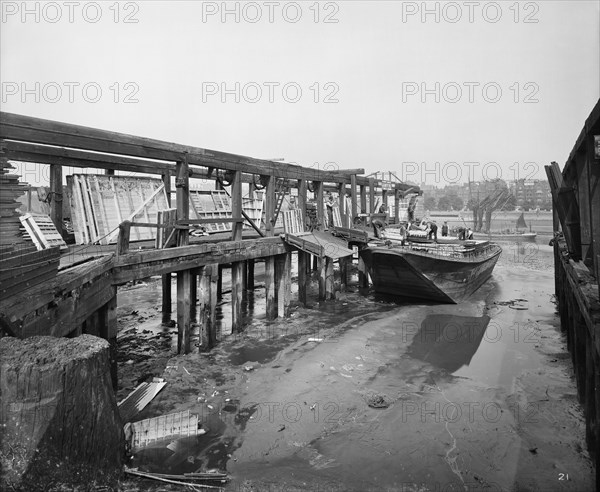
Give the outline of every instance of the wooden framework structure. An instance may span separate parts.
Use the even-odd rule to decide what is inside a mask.
[[[562,329],[566,332],[568,346],[572,356],[578,388],[578,395],[586,416],[586,435],[588,448],[596,463],[596,481],[600,486],[600,100],[599,100],[587,120],[561,173],[557,163],[545,167],[553,197],[554,231],[562,230],[565,238],[554,241],[555,265],[555,289],[558,301]]]
[[[230,265],[232,274],[232,330],[242,331],[242,305],[247,289],[254,289],[254,262],[264,260],[267,320],[286,315],[289,311],[291,287],[291,255],[298,250],[299,268],[299,300],[305,303],[312,255],[285,242],[276,232],[283,193],[296,187],[297,205],[302,217],[306,216],[309,189],[313,190],[319,230],[325,225],[324,190],[331,190],[351,200],[342,199],[336,222],[347,226],[334,228],[347,234],[338,241],[345,246],[367,239],[365,233],[355,233],[348,227],[365,207],[367,199],[374,204],[381,190],[376,179],[360,176],[364,169],[326,171],[124,134],[14,114],[0,112],[0,151],[7,160],[50,165],[50,188],[52,197],[50,218],[62,234],[63,220],[63,166],[105,170],[107,183],[118,170],[159,176],[162,185],[154,188],[166,196],[166,202],[156,209],[156,216],[133,213],[119,218],[116,246],[89,246],[87,253],[72,249],[61,258],[62,269],[54,277],[15,296],[5,294],[0,300],[0,322],[6,331],[20,337],[39,335],[63,336],[90,333],[110,340],[113,360],[116,349],[116,285],[155,275],[162,275],[163,312],[171,313],[171,273],[177,274],[177,302],[178,350],[184,353],[190,352],[191,309],[197,302],[200,310],[202,348],[209,348],[216,340],[214,311],[219,293],[223,265]],[[194,213],[192,179],[215,179],[215,190],[225,190],[229,198],[228,217],[207,217]],[[319,298],[333,298],[333,255],[315,255],[320,277]],[[251,197],[259,186],[264,196],[263,221],[244,212],[244,196]],[[204,224],[228,224],[217,237],[190,238],[189,229]],[[415,188],[399,182],[391,189],[385,189],[384,200],[394,195],[396,202]],[[144,230],[152,230],[156,241],[131,248],[129,242]],[[349,257],[339,258],[343,289],[347,282]],[[363,286],[367,279],[366,270],[359,262],[359,280]],[[113,364],[113,381],[116,381],[116,364]]]

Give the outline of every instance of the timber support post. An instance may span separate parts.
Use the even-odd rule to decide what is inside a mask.
[[[241,332],[243,328],[242,323],[242,307],[243,299],[245,294],[244,271],[246,265],[242,260],[232,263],[231,285],[232,293],[232,333]],[[232,225],[232,241],[240,241],[242,238],[242,230],[243,226],[242,219],[242,177],[240,171],[236,171],[233,176],[231,195],[232,201],[232,216],[235,222]]]
[[[199,351],[207,351],[214,347],[217,341],[216,323],[217,286],[218,268],[218,264],[211,264],[200,268],[199,283],[199,322],[200,326],[199,341]]]
[[[177,315],[178,335],[177,352],[185,354],[190,353],[191,307],[191,271],[189,269],[177,272]],[[183,161],[177,161],[176,186],[177,219],[183,221],[189,219],[189,167],[187,161],[187,155]],[[180,229],[178,239],[178,246],[185,246],[189,244],[189,233],[187,229]]]
[[[276,284],[276,278],[275,257],[269,256],[265,258],[265,283],[266,305],[266,319],[270,321],[275,319],[277,315]],[[266,236],[270,237],[274,236],[274,230],[275,194],[275,176],[268,176],[265,191],[265,210]]]
[[[162,307],[163,319],[168,314],[170,315],[172,311],[172,290],[171,273],[162,274]],[[168,172],[162,174],[162,179],[167,199],[167,205],[171,207],[171,174]]]

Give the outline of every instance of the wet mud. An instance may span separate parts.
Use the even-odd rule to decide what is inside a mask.
[[[572,366],[554,304],[552,250],[544,244],[532,246],[507,244],[491,279],[466,302],[458,305],[413,304],[355,289],[337,296],[335,301],[316,303],[316,290],[309,293],[313,303],[309,308],[293,305],[290,318],[268,323],[264,317],[264,290],[257,287],[246,306],[247,326],[243,334],[231,334],[228,293],[224,293],[220,308],[220,342],[211,352],[176,355],[176,327],[160,315],[160,282],[156,279],[119,290],[119,400],[125,396],[141,381],[157,376],[166,378],[167,386],[135,420],[187,409],[199,415],[205,435],[167,442],[136,454],[130,465],[144,471],[173,474],[220,470],[230,475],[227,490],[435,491],[594,490],[594,470],[585,446],[585,420],[577,398]],[[178,490],[173,486],[140,479],[124,482],[129,490]]]

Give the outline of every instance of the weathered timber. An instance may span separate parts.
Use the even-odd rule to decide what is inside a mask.
[[[564,255],[566,246],[564,241],[556,241],[554,248],[555,257],[556,291],[562,330],[566,332],[568,349],[571,353],[578,391],[579,400],[583,406],[586,419],[586,439],[589,451],[596,464],[597,483],[600,483],[600,391],[600,302],[597,289],[596,279],[582,261],[575,261]]]
[[[243,283],[243,270],[245,266],[243,261],[233,262],[232,265],[231,281],[232,295],[232,332],[238,332],[242,331],[242,311],[243,293],[245,289]]]
[[[245,260],[273,256],[284,253],[288,250],[282,239],[277,237],[259,239],[194,245],[163,250],[154,250],[131,253],[119,257],[114,269],[113,278],[115,284],[121,284],[129,281],[154,275],[183,270],[213,263],[225,264]]]
[[[277,301],[278,311],[278,315],[281,317],[289,317],[291,296],[291,253],[286,253],[277,257],[276,266]]]
[[[276,296],[276,278],[275,257],[272,256],[265,259],[265,285],[266,307],[266,316],[267,320],[274,320],[277,316],[277,310],[278,308]]]
[[[247,269],[246,285],[246,289],[250,291],[253,291],[255,287],[255,280],[254,275],[255,265],[255,261],[254,259],[250,259],[246,261]]]
[[[1,489],[6,490],[45,490],[48,484],[59,483],[74,489],[89,488],[91,484],[100,485],[119,473],[125,449],[122,427],[110,379],[108,343],[102,339],[88,335],[75,338],[34,337],[24,340],[8,337],[0,339],[0,390],[2,395],[0,417],[0,455],[3,471]]]
[[[307,301],[307,291],[309,279],[308,273],[308,265],[310,258],[310,254],[300,250],[299,249],[298,253],[298,298],[300,302],[306,305]]]
[[[22,337],[38,335],[64,336],[78,329],[94,310],[98,309],[114,295],[112,284],[111,269],[114,257],[110,256],[89,262],[58,273],[55,277],[27,291],[0,301],[0,315],[9,322],[16,331],[15,336]]]
[[[50,165],[50,194],[51,200],[50,204],[51,208],[50,217],[60,235],[63,236],[63,195],[62,172],[62,166],[58,165]]]
[[[200,334],[199,349],[202,351],[210,350],[217,343],[216,322],[217,287],[218,269],[218,264],[207,265],[201,268],[202,272],[200,276],[199,303]]]
[[[367,267],[364,261],[361,256],[359,256],[358,265],[358,284],[359,288],[367,288],[369,284],[368,278],[368,272]]]
[[[15,114],[2,112],[0,119],[0,138],[103,152],[151,159],[172,161],[177,160],[186,153],[190,164],[278,177],[286,177],[292,179],[308,179],[332,182],[339,182],[349,179],[347,174],[324,171],[312,168],[306,168],[296,165],[257,159],[239,155],[114,132]]]

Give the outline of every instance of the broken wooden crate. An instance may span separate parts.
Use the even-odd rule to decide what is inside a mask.
[[[131,450],[133,453],[150,445],[156,443],[170,439],[175,439],[204,434],[205,430],[200,427],[198,415],[186,410],[127,424],[125,426],[125,434],[131,445]]]
[[[28,213],[20,217],[20,221],[28,236],[39,251],[54,247],[58,247],[62,250],[67,250],[68,247],[49,216],[44,214]]]

